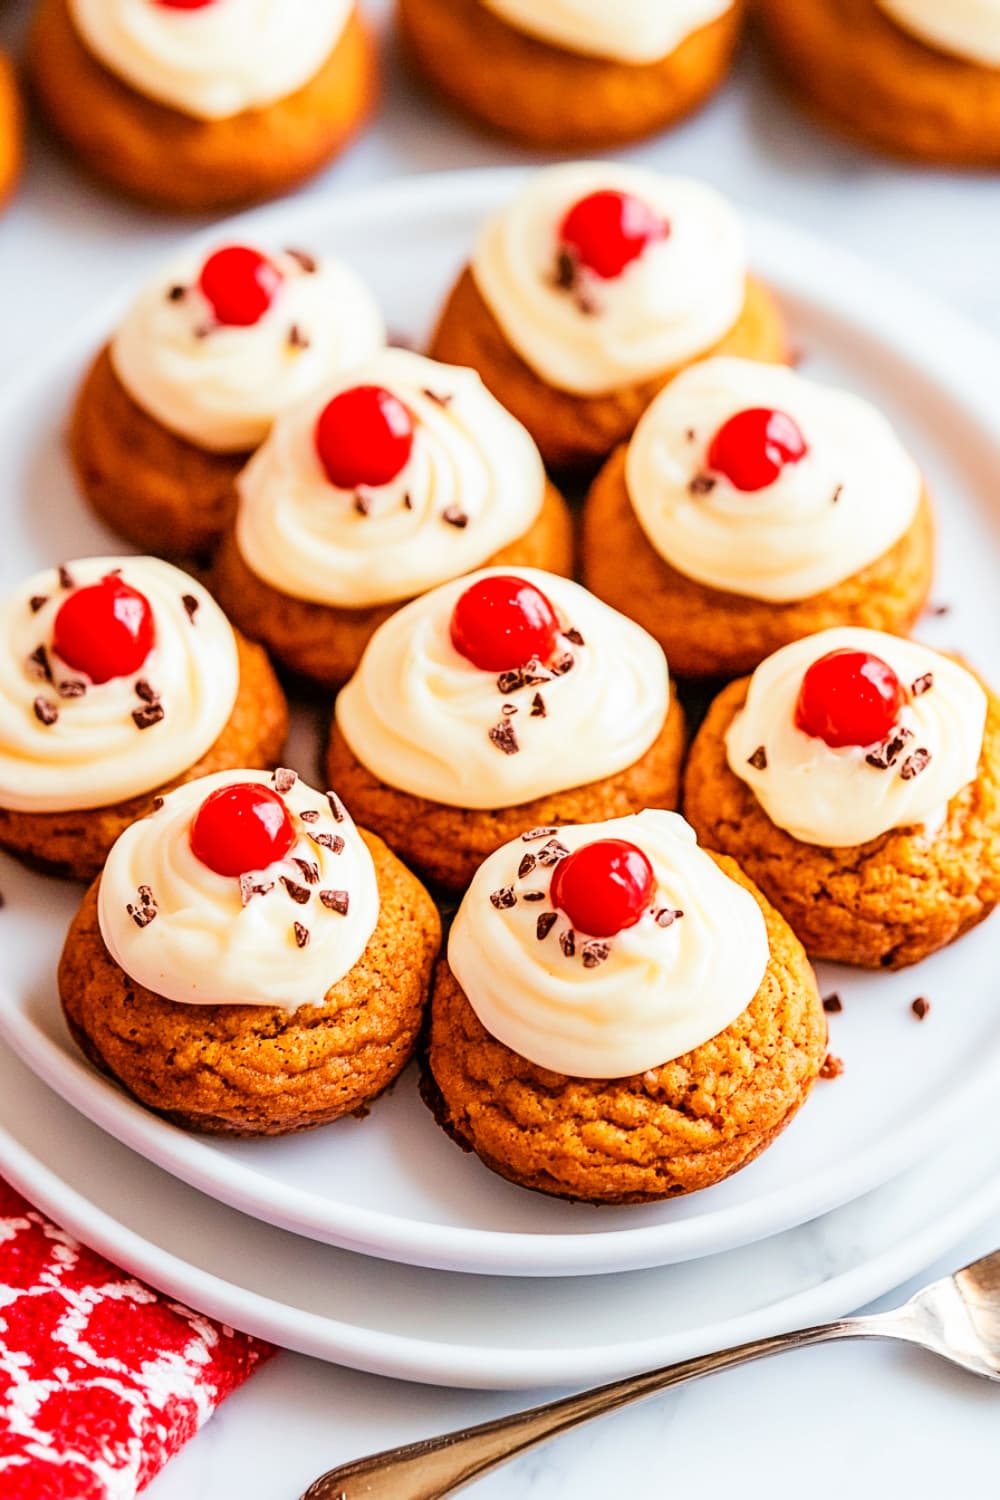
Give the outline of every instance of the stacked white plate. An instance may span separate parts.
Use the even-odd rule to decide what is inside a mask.
[[[380,1373],[447,1384],[514,1386],[594,1380],[843,1311],[903,1280],[1000,1205],[1000,1147],[984,1116],[1000,1074],[1000,1017],[994,997],[995,928],[989,923],[917,969],[889,976],[828,970],[820,980],[844,1005],[831,1019],[831,1049],[846,1061],[843,1076],[821,1084],[790,1130],[758,1161],[730,1181],[688,1199],[657,1206],[599,1210],[529,1195],[494,1177],[437,1130],[408,1072],[368,1116],[281,1141],[230,1142],[190,1136],[144,1111],[79,1057],[61,1022],[54,966],[79,891],[4,864],[0,1030],[11,1051],[0,1053],[0,1171],[69,1228],[132,1271],[206,1311],[284,1345]],[[953,607],[925,621],[932,645],[961,649],[988,669],[1000,656],[1000,604],[995,586],[1000,517],[991,492],[1000,469],[1000,418],[989,402],[994,347],[934,304],[820,244],[768,221],[752,225],[753,266],[782,296],[805,369],[867,393],[892,417],[925,468],[941,517],[939,598]],[[514,188],[515,173],[481,172],[412,181],[322,206],[284,205],[248,216],[209,237],[215,244],[238,237],[335,253],[354,263],[380,296],[395,335],[420,342],[485,213]],[[0,400],[0,444],[7,464],[8,530],[0,586],[63,558],[121,549],[89,516],[74,489],[61,439],[68,403],[85,363],[116,322],[117,307],[104,308]],[[317,763],[316,714],[301,712],[288,758],[309,780]],[[923,1023],[910,1008],[918,993],[932,1002]]]

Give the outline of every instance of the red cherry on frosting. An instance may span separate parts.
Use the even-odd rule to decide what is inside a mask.
[[[797,463],[807,455],[808,447],[797,424],[786,413],[766,408],[755,408],[741,411],[728,420],[716,433],[708,451],[708,463],[711,469],[724,475],[736,489],[746,492],[758,491],[774,483],[786,465]]]
[[[654,886],[653,869],[646,855],[635,845],[619,839],[605,839],[584,845],[559,862],[554,871],[550,893],[551,903],[565,913],[574,929],[593,937],[610,937],[637,924],[649,906]]]
[[[360,386],[341,392],[330,401],[319,417],[315,433],[316,450],[330,483],[340,488],[376,487],[390,483],[402,472],[410,458],[414,439],[414,424],[409,411],[392,392],[378,386]]]
[[[841,649],[829,653],[812,664],[804,675],[796,707],[796,725],[807,734],[824,740],[832,748],[872,745],[883,741],[893,729],[908,697],[894,670],[882,659],[866,651]]]
[[[95,584],[77,589],[64,601],[54,619],[53,650],[68,666],[85,673],[95,685],[134,673],[142,667],[154,645],[155,631],[152,609],[146,597],[115,575],[109,575]]]
[[[596,192],[579,201],[567,214],[559,230],[560,243],[576,261],[603,279],[614,279],[652,243],[667,238],[671,227],[639,198],[619,191],[605,190]]]
[[[558,619],[549,598],[534,585],[515,576],[500,575],[482,579],[471,585],[459,598],[452,613],[450,632],[453,645],[460,654],[484,671],[500,672],[523,667],[533,660],[545,662],[552,653],[559,630]]]
[[[237,877],[255,870],[262,870],[287,855],[295,840],[295,831],[287,809],[280,796],[268,787],[254,783],[240,783],[216,789],[201,805],[191,825],[190,840],[192,851],[201,862],[220,875]]]
[[[216,2],[213,0],[156,0],[154,1],[162,7],[183,10],[195,10]]]
[[[199,279],[199,289],[212,307],[215,317],[220,324],[231,326],[252,326],[259,322],[271,306],[283,280],[282,274],[273,263],[254,249],[243,246],[229,246],[215,252],[204,262]]]

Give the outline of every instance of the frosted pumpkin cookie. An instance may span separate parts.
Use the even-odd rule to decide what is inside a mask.
[[[224,1135],[278,1135],[319,1125],[362,1107],[392,1083],[413,1053],[440,938],[438,912],[419,883],[377,838],[356,827],[336,795],[318,793],[281,768],[272,776],[238,769],[190,783],[167,796],[159,810],[123,832],[69,930],[59,969],[59,991],[70,1030],[86,1055],[147,1106],[186,1128]]]
[[[373,44],[366,24],[352,0],[39,0],[28,49],[28,68],[36,97],[54,131],[89,170],[112,185],[159,207],[202,212],[281,194],[325,165],[355,132],[372,107],[376,85]]]
[[[212,551],[235,507],[234,479],[281,412],[312,394],[340,372],[367,360],[384,345],[385,329],[379,309],[361,279],[343,262],[317,260],[301,250],[264,253],[247,245],[228,245],[209,254],[189,253],[159,272],[136,298],[109,344],[98,355],[76,400],[70,449],[82,490],[99,516],[135,545],[172,556],[196,558]]]
[[[433,340],[432,352],[437,358],[476,368],[495,396],[530,430],[547,463],[557,467],[593,467],[629,436],[656,393],[684,366],[713,352],[780,361],[786,352],[783,319],[769,291],[747,275],[743,230],[736,213],[713,189],[692,181],[613,163],[578,163],[543,169],[485,223],[471,260],[448,299]]]
[[[592,825],[532,831],[492,855],[479,870],[459,910],[434,984],[424,1094],[443,1127],[492,1169],[517,1184],[560,1197],[612,1204],[654,1201],[710,1186],[746,1165],[778,1135],[805,1100],[825,1059],[827,1028],[813,973],[793,932],[733,861],[698,848],[692,829],[674,813],[645,811],[635,816]]]
[[[450,368],[405,351],[391,348],[282,416],[237,481],[238,511],[215,560],[214,591],[233,619],[289,669],[326,684],[340,685],[352,675],[372,634],[403,602],[482,565],[531,566],[568,574],[572,569],[572,528],[566,503],[547,481],[538,451],[524,428],[491,397],[473,371]]]
[[[5,53],[0,53],[0,207],[4,204],[13,192],[20,174],[23,148],[23,113],[17,79],[13,65]]]
[[[441,0],[399,0],[399,17],[403,38],[415,67],[442,95],[484,125],[547,149],[601,148],[632,140],[675,122],[703,102],[726,77],[739,31],[743,0],[682,0],[665,6],[661,0],[631,0],[612,6],[601,0]]]
[[[356,674],[337,697],[326,771],[362,820],[418,871],[448,890],[464,890],[484,858],[527,827],[553,823],[599,821],[649,807],[675,808],[685,736],[683,711],[671,694],[665,657],[651,636],[568,580],[530,569],[491,569],[441,586],[399,610],[372,636]]]
[[[702,839],[734,856],[785,916],[813,957],[871,967],[902,968],[949,944],[988,915],[1000,899],[1000,702],[961,664],[917,642],[862,629],[834,629],[789,645],[764,662],[749,680],[735,681],[718,696],[692,748],[685,776],[685,812]]]
[[[119,833],[177,784],[237,765],[270,767],[280,754],[287,730],[287,705],[264,650],[237,635],[205,588],[166,562],[146,557],[81,559],[26,579],[0,605],[0,844],[28,862],[56,873],[89,880],[101,867]]]
[[[967,0],[959,5],[945,0],[760,0],[756,10],[773,54],[794,95],[822,121],[858,139],[894,154],[933,163],[992,168],[1000,164],[1000,0]]]
[[[872,405],[847,392],[817,385],[785,367],[718,357],[685,370],[655,399],[628,445],[619,448],[595,480],[583,514],[582,572],[588,588],[655,634],[679,676],[698,677],[744,673],[787,642],[840,623],[906,633],[925,605],[934,572],[933,515],[919,470],[884,417]]]

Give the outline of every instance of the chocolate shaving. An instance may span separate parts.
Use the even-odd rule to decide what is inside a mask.
[[[140,929],[146,928],[157,916],[157,905],[150,886],[144,883],[138,887],[138,904],[128,903],[126,909],[128,914]]]
[[[842,1059],[829,1053],[819,1071],[820,1078],[829,1080],[837,1078],[843,1074],[845,1066]]]
[[[57,722],[59,715],[59,710],[50,700],[42,696],[37,696],[33,703],[33,709],[35,716],[43,725],[50,726]]]
[[[551,867],[555,865],[562,859],[568,856],[569,850],[556,839],[552,839],[538,852],[538,861],[542,866]]]
[[[509,703],[502,704],[501,712],[503,716],[508,718],[519,712],[516,706]]]
[[[576,948],[575,941],[575,932],[571,927],[561,934],[559,940],[562,951],[566,957],[571,958],[575,955]]]
[[[543,699],[540,693],[536,692],[533,697],[529,717],[547,717],[547,712],[546,707]]]
[[[83,697],[87,690],[87,684],[83,680],[75,679],[67,679],[57,684],[57,691],[60,697],[72,699]]]
[[[497,688],[502,695],[506,696],[524,686],[524,679],[521,669],[514,669],[500,674],[497,679]]]
[[[839,993],[833,993],[823,998],[822,1002],[824,1011],[829,1014],[837,1014],[843,1011],[843,1003]]]
[[[535,867],[537,863],[536,856],[530,853],[526,853],[521,860],[518,869],[518,878],[523,879],[527,877]]]
[[[442,520],[449,525],[459,529],[464,529],[469,523],[469,516],[457,506],[450,506],[442,512]]]
[[[929,1013],[931,1009],[931,1005],[929,1001],[926,997],[920,996],[913,1000],[911,1007],[911,1011],[918,1020],[923,1021]]]
[[[693,443],[696,439],[696,428],[690,427],[686,429],[685,435],[686,439],[689,443]]]
[[[308,903],[311,897],[311,892],[305,887],[285,876],[281,876],[280,881],[289,897],[296,903],[302,905]]]
[[[580,312],[586,316],[596,316],[601,310],[600,304],[594,296],[577,288],[575,298],[576,306]]]
[[[152,704],[159,701],[159,696],[147,679],[138,679],[134,686],[134,690],[137,696],[144,702],[148,704]]]
[[[408,511],[413,511],[413,502],[411,493],[408,491],[404,493],[403,500],[403,506]]]
[[[48,602],[48,596],[44,595],[33,595],[29,601],[29,606],[32,614],[36,613]]]
[[[310,938],[310,934],[307,928],[297,920],[293,925],[293,931],[296,944],[299,949],[305,948],[308,944]]]
[[[905,781],[912,780],[924,771],[932,758],[931,752],[925,748],[921,747],[913,751],[904,762],[900,771],[901,779]]]
[[[180,284],[175,284],[168,289],[167,298],[172,302],[176,302],[181,300],[186,296],[187,288]]]
[[[836,505],[841,499],[844,487],[843,484],[838,484],[832,496],[832,504]]]
[[[285,795],[294,787],[298,778],[296,772],[287,768],[279,767],[274,770],[272,778],[275,790],[281,795]]]
[[[452,393],[439,393],[429,388],[424,388],[423,393],[425,397],[437,405],[445,408],[449,406],[454,399]]]
[[[68,568],[65,564],[60,564],[58,568],[58,577],[60,585],[65,591],[71,589],[75,586],[73,577]]]
[[[912,696],[918,697],[930,690],[933,685],[933,672],[927,672],[918,677],[911,685],[910,689]]]
[[[338,835],[332,835],[328,833],[321,833],[315,834],[307,830],[308,838],[318,846],[329,849],[331,853],[336,855],[341,853],[345,846],[343,838]]]
[[[925,612],[934,617],[942,617],[948,615],[951,611],[952,605],[945,603],[941,604],[927,604]]]
[[[195,339],[203,340],[209,337],[218,327],[218,323],[208,323],[197,326],[193,331]]]
[[[307,885],[319,884],[320,875],[319,868],[315,863],[300,857],[293,857],[292,863],[295,863],[300,870]]]
[[[664,908],[659,910],[655,914],[655,918],[656,924],[662,928],[666,928],[672,926],[674,922],[684,916],[683,910],[677,909]]]
[[[694,476],[689,482],[688,491],[693,496],[702,496],[710,494],[716,486],[717,482],[716,477],[709,474],[701,473]]]
[[[565,248],[561,248],[557,254],[553,276],[554,285],[559,289],[569,291],[575,287],[577,276],[577,264],[571,253]]]
[[[585,645],[584,639],[581,633],[576,628],[572,628],[564,632],[565,638],[575,645],[581,647]]]
[[[524,687],[535,686],[552,680],[553,674],[540,663],[535,657],[523,667],[503,672],[497,677],[497,687],[499,692],[506,696]]]
[[[522,842],[533,842],[541,839],[550,837],[556,833],[556,828],[552,827],[535,827],[521,835]]]
[[[317,260],[309,253],[300,249],[288,247],[284,253],[297,262],[304,274],[314,274],[318,268]]]
[[[319,898],[322,905],[329,910],[344,916],[348,914],[350,901],[349,894],[346,890],[323,889],[319,893]]]
[[[200,607],[200,601],[193,595],[189,593],[182,594],[182,604],[188,616],[189,620],[193,623],[195,617]]]
[[[47,651],[44,645],[39,645],[29,656],[27,660],[27,666],[30,675],[37,680],[52,682],[53,678]]]
[[[541,891],[530,891],[521,893],[521,899],[526,902],[537,902],[545,899],[545,892]]]
[[[318,821],[320,816],[319,811],[312,809],[303,810],[299,815],[302,822],[309,823],[314,823]]]
[[[242,874],[239,878],[242,905],[246,906],[254,895],[264,895],[270,892],[274,887],[274,881],[256,881],[251,874]]]
[[[866,755],[866,763],[878,769],[887,769],[892,767],[904,748],[908,740],[912,738],[912,731],[904,727],[900,727],[895,730],[884,742]]]
[[[490,902],[496,910],[506,910],[515,906],[517,902],[517,896],[512,886],[508,886],[494,891],[490,894]]]
[[[520,748],[515,729],[509,719],[503,719],[497,724],[491,727],[488,732],[490,741],[506,755],[517,754]]]
[[[370,514],[373,502],[371,497],[359,490],[355,492],[353,503],[355,512],[365,518]]]
[[[327,800],[334,820],[339,823],[344,821],[345,815],[345,811],[340,800],[334,792],[328,790],[326,793]]]
[[[608,941],[593,940],[584,944],[582,951],[583,968],[592,969],[598,966],[608,958],[611,950]]]
[[[764,746],[759,746],[748,759],[748,764],[752,767],[760,771],[766,770],[768,764],[768,760],[766,750]]]
[[[548,935],[558,920],[558,914],[554,911],[546,911],[539,914],[536,924],[536,937],[538,941],[543,941]]]
[[[572,653],[568,652],[561,656],[553,663],[552,670],[553,674],[557,676],[566,675],[575,666],[575,658]]]
[[[165,798],[161,795],[156,795],[153,800],[153,812],[160,811],[165,804]]]
[[[137,728],[142,731],[153,726],[165,718],[165,711],[161,703],[151,703],[132,711],[132,718]]]
[[[297,323],[291,325],[288,335],[288,343],[289,347],[303,350],[310,348],[310,340],[302,331]]]

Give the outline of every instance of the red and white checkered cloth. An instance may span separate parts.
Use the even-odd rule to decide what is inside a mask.
[[[131,1500],[211,1415],[215,1408],[275,1351],[269,1345],[237,1333],[161,1296],[79,1244],[0,1179],[0,1495],[3,1500]]]

